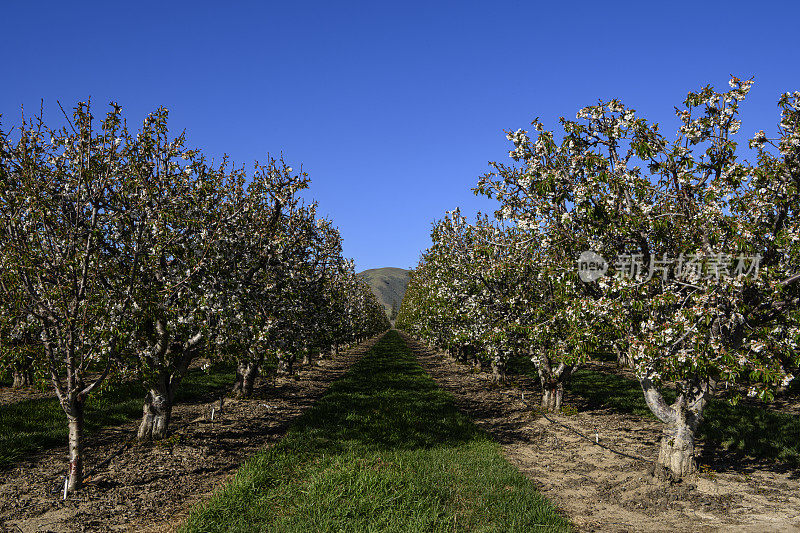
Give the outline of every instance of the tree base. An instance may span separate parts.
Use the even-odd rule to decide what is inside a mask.
[[[137,434],[137,440],[142,441],[159,440],[165,438],[168,433],[168,429],[171,416],[171,409],[172,405],[166,395],[160,394],[154,391],[150,391],[146,398],[143,410],[143,416]]]
[[[558,388],[546,389],[543,392],[540,406],[543,411],[553,413],[560,413],[563,399],[563,387],[556,387]]]
[[[695,474],[697,469],[694,454],[694,434],[688,426],[676,426],[665,428],[660,444],[658,457],[653,468],[653,474],[656,478],[674,483],[680,482],[688,476]]]
[[[15,370],[13,373],[13,381],[12,388],[28,388],[33,386],[33,373],[29,370],[22,370],[24,371]]]

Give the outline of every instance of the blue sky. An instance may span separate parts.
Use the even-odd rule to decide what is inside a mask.
[[[756,84],[742,110],[742,143],[758,129],[774,133],[777,122],[776,99],[781,92],[800,90],[800,2],[582,2],[236,2],[46,2],[5,0],[0,7],[0,111],[5,129],[19,121],[19,108],[36,111],[43,97],[47,121],[58,122],[57,99],[67,107],[91,96],[98,109],[112,99],[122,104],[131,125],[162,104],[169,109],[173,131],[186,130],[189,143],[212,155],[227,153],[240,164],[281,152],[295,168],[302,164],[313,180],[309,197],[320,201],[320,212],[332,218],[343,234],[346,255],[355,258],[357,270],[387,266],[413,267],[428,242],[431,222],[458,205],[467,213],[493,210],[493,203],[474,197],[470,191],[491,160],[507,161],[508,142],[502,130],[525,128],[536,115],[555,128],[559,116],[574,117],[576,111],[601,99],[619,98],[667,132],[675,128],[673,109],[688,92],[706,85],[726,86],[730,74],[755,78]]]

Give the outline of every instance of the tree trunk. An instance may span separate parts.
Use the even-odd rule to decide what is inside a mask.
[[[83,479],[83,437],[84,415],[84,402],[74,399],[69,402],[69,406],[67,411],[68,427],[69,472],[67,486],[67,491],[71,493],[81,488]]]
[[[252,394],[256,378],[257,378],[259,374],[260,362],[256,362],[250,364],[245,372],[243,377],[242,392],[242,397],[249,398]]]
[[[232,395],[239,398],[249,398],[252,394],[255,381],[259,374],[259,363],[254,361],[242,362],[237,364],[236,380],[232,391]]]
[[[154,440],[158,440],[166,437],[171,416],[172,404],[172,396],[169,386],[158,386],[160,387],[150,389],[146,397],[143,409],[143,416],[138,431],[137,436],[140,441]]]
[[[33,384],[33,376],[32,371],[29,367],[24,369],[13,369],[13,382],[12,387],[15,388],[31,387]]]
[[[143,415],[137,434],[139,441],[154,440],[159,440],[167,435],[175,393],[183,378],[186,374],[192,361],[197,355],[198,348],[204,337],[204,333],[199,331],[184,341],[171,337],[162,319],[157,317],[155,327],[158,337],[152,351],[142,355],[144,365],[159,368],[154,380],[148,383],[149,390],[146,396],[143,408]]]
[[[66,487],[68,494],[81,488],[83,479],[83,436],[85,405],[86,399],[93,390],[99,387],[108,374],[111,367],[111,358],[116,358],[115,343],[111,343],[111,356],[104,370],[89,386],[85,386],[82,374],[75,371],[80,367],[76,363],[75,358],[74,345],[69,345],[65,355],[66,380],[62,379],[56,368],[56,353],[51,342],[50,332],[45,328],[43,338],[45,350],[51,365],[50,377],[58,400],[67,417],[68,425],[68,443],[69,471],[67,477]]]
[[[713,383],[709,378],[704,381],[696,379],[677,383],[679,393],[673,405],[667,405],[654,383],[647,377],[639,379],[647,404],[656,417],[666,424],[659,447],[659,454],[652,473],[658,477],[675,481],[696,471],[696,463],[694,459],[694,439],[703,417],[703,411],[709,395],[713,390]]]
[[[492,358],[491,364],[492,376],[492,381],[496,383],[505,383],[506,379],[506,367],[505,363],[500,356],[496,356]]]
[[[541,404],[542,410],[549,412],[556,413],[560,413],[563,397],[564,387],[563,382],[560,381],[556,382],[549,382],[543,389]]]
[[[333,353],[333,349],[332,345],[327,345],[327,346],[320,350],[319,353],[319,358],[322,360],[329,359],[332,357]]]
[[[236,372],[234,384],[231,390],[231,394],[235,397],[241,397],[244,385],[244,375],[246,374],[249,367],[249,361],[237,360]]]
[[[240,360],[237,364],[236,380],[232,392],[233,396],[241,398],[249,398],[252,394],[255,381],[259,375],[259,371],[265,357],[263,349],[254,359],[251,352],[251,358],[247,360]]]
[[[679,420],[672,424],[668,424],[664,429],[657,461],[655,474],[661,477],[678,480],[697,471],[694,456],[694,445],[695,433],[690,424],[683,420]]]
[[[618,365],[624,368],[633,368],[634,366],[632,359],[628,351],[624,351],[620,350],[618,346],[614,345],[613,349],[617,357]]]
[[[472,354],[472,364],[473,368],[479,371],[481,370],[482,366],[481,360],[478,354],[478,350],[474,350]]]
[[[296,357],[294,354],[284,354],[279,355],[278,361],[277,368],[276,372],[279,374],[292,375],[294,371],[294,364]]]
[[[563,360],[554,371],[550,359],[547,355],[535,356],[532,348],[529,353],[531,354],[531,360],[535,363],[542,387],[542,395],[541,406],[542,410],[549,412],[556,413],[560,412],[563,399],[564,385],[570,380],[574,367],[563,362]]]
[[[162,371],[151,385],[145,399],[142,420],[138,429],[137,436],[140,441],[158,440],[167,436],[175,394],[191,359],[186,357],[180,367],[172,372]]]

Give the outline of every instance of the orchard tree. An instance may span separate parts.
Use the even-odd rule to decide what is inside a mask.
[[[330,282],[337,273],[339,264],[342,260],[342,240],[339,232],[328,220],[318,218],[315,222],[315,237],[309,250],[310,254],[304,271],[299,279],[302,283],[301,294],[298,300],[302,304],[304,319],[298,322],[300,329],[302,360],[303,365],[310,365],[315,355],[326,349],[328,329],[331,325],[332,298]]]
[[[11,276],[9,272],[1,272],[0,277],[0,285],[3,297],[0,301],[0,374],[12,375],[12,388],[30,387],[34,385],[36,372],[43,368],[43,352],[39,332],[38,321],[27,310],[22,287],[17,286],[18,280]]]
[[[123,209],[129,223],[143,239],[137,244],[135,258],[130,265],[135,281],[134,301],[135,339],[134,351],[139,371],[148,389],[138,432],[139,440],[159,439],[167,434],[175,394],[193,359],[197,357],[207,336],[215,293],[214,262],[221,260],[216,247],[223,226],[221,203],[222,188],[226,174],[225,161],[217,168],[210,167],[198,151],[185,149],[183,134],[170,140],[167,125],[167,111],[161,108],[146,118],[136,138],[135,150],[131,154],[131,187],[125,196],[131,203]]]
[[[20,127],[0,139],[0,269],[3,273],[1,288],[5,302],[16,307],[10,326],[20,332],[16,338],[23,339],[33,328],[43,354],[45,367],[68,420],[69,465],[68,490],[73,491],[82,484],[84,408],[88,397],[105,379],[127,342],[129,327],[126,318],[131,306],[131,279],[109,241],[109,230],[123,227],[116,201],[126,184],[126,156],[119,106],[114,104],[98,128],[87,103],[79,103],[67,128],[51,132],[40,119],[24,120]]]
[[[580,110],[577,121],[563,120],[562,156],[555,164],[539,165],[542,148],[554,135],[541,130],[535,143],[522,130],[510,135],[515,145],[511,155],[525,164],[523,169],[500,169],[495,194],[519,224],[539,224],[542,215],[558,205],[560,195],[533,194],[544,202],[543,206],[527,199],[541,180],[561,181],[561,217],[589,249],[612,261],[612,275],[588,281],[586,291],[575,296],[579,307],[610,318],[625,316],[623,322],[610,320],[609,336],[628,351],[640,379],[647,404],[665,426],[657,463],[670,477],[679,478],[694,471],[694,439],[708,401],[718,386],[744,381],[754,394],[767,398],[776,387],[788,383],[797,364],[796,337],[795,260],[785,258],[796,228],[781,221],[793,212],[791,157],[791,98],[785,98],[780,157],[761,151],[761,166],[755,170],[737,162],[734,135],[739,128],[738,109],[752,82],[733,78],[730,91],[718,93],[709,87],[688,95],[683,109],[676,110],[681,123],[676,139],[669,143],[658,130],[616,100]],[[677,399],[668,405],[660,391],[669,382],[676,383]],[[774,270],[766,273],[757,267],[762,261]]]
[[[318,254],[323,246],[324,234],[319,230],[325,222],[316,219],[316,204],[300,208],[293,219],[286,243],[285,263],[289,268],[284,279],[282,294],[276,302],[277,334],[276,338],[278,362],[277,372],[283,374],[294,374],[297,355],[306,353],[312,346],[309,310],[317,308],[322,278],[319,268],[324,268],[324,259]]]
[[[506,137],[514,143],[514,149],[509,154],[520,166],[492,163],[495,172],[482,176],[474,192],[498,200],[501,206],[495,213],[497,220],[515,225],[514,239],[493,245],[507,251],[510,256],[505,262],[514,272],[504,290],[514,294],[507,312],[509,329],[516,330],[536,367],[543,390],[541,406],[544,410],[558,412],[561,406],[565,386],[575,369],[599,351],[610,351],[616,347],[623,316],[613,295],[602,284],[585,284],[577,276],[575,259],[584,251],[601,248],[594,234],[585,232],[581,221],[576,219],[590,176],[582,171],[581,145],[568,135],[561,142],[536,119],[533,124],[539,135],[533,143],[525,131],[509,132]],[[613,231],[612,227],[600,231]]]
[[[246,187],[241,179],[231,180],[224,205],[230,214],[226,217],[227,228],[220,236],[220,259],[215,276],[219,284],[215,292],[218,296],[217,309],[212,327],[212,336],[216,351],[232,357],[236,363],[237,372],[233,390],[234,396],[249,397],[261,366],[276,340],[276,329],[285,299],[289,297],[288,286],[297,269],[297,248],[308,237],[300,227],[310,214],[300,203],[296,193],[308,186],[309,181],[305,173],[293,174],[293,169],[283,161],[270,158],[265,166],[256,165],[258,171]]]

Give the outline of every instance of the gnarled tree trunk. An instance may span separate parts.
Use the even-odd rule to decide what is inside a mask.
[[[259,370],[265,356],[263,350],[255,359],[251,359],[244,361],[239,361],[237,364],[236,379],[232,391],[233,396],[241,398],[247,398],[251,396],[253,391],[255,381],[259,374]]]
[[[540,378],[542,389],[541,409],[548,412],[557,413],[561,412],[561,406],[563,401],[564,387],[569,380],[575,367],[561,362],[554,371],[548,356],[532,357],[532,361],[536,364],[538,374]]]
[[[138,439],[141,441],[162,439],[167,435],[173,404],[174,394],[178,384],[170,384],[170,377],[167,373],[159,377],[157,385],[149,390],[146,396],[143,411],[143,416],[137,434]]]
[[[695,424],[690,423],[686,420],[679,418],[675,423],[669,424],[664,428],[657,461],[657,465],[669,473],[669,477],[677,480],[696,471],[696,463],[694,457]]]
[[[313,364],[316,354],[315,349],[310,347],[304,350],[303,353],[302,366],[309,366]]]
[[[541,405],[542,410],[549,412],[556,413],[560,412],[563,399],[563,383],[559,382],[549,383],[543,387],[543,391]]]
[[[480,361],[479,353],[478,349],[473,347],[470,351],[468,358],[468,360],[476,370],[480,370],[482,366],[481,359]]]
[[[491,364],[492,376],[492,381],[496,383],[505,383],[506,379],[506,362],[501,356],[497,355],[492,358]]]
[[[627,350],[621,350],[616,344],[612,347],[616,355],[619,366],[625,368],[631,368],[634,366],[632,358]]]
[[[328,345],[319,350],[319,357],[321,360],[330,359],[333,355],[333,349],[332,345]]]
[[[151,383],[145,399],[142,419],[136,436],[141,441],[162,439],[167,435],[175,394],[192,361],[196,357],[199,344],[203,338],[203,332],[198,332],[184,342],[175,341],[171,343],[162,319],[157,319],[155,328],[159,338],[153,351],[149,355],[145,355],[147,364],[158,362],[160,369]],[[171,365],[165,362],[172,361]]]
[[[281,352],[278,357],[277,370],[275,371],[279,374],[289,375],[293,375],[294,371],[294,363],[296,359],[296,355],[292,353]]]
[[[656,417],[666,424],[659,447],[658,458],[655,465],[654,474],[659,477],[676,481],[696,471],[696,463],[694,458],[695,436],[703,417],[703,410],[712,388],[708,382],[681,383],[682,387],[673,405],[667,405],[662,396],[648,377],[640,380],[647,404]]]

